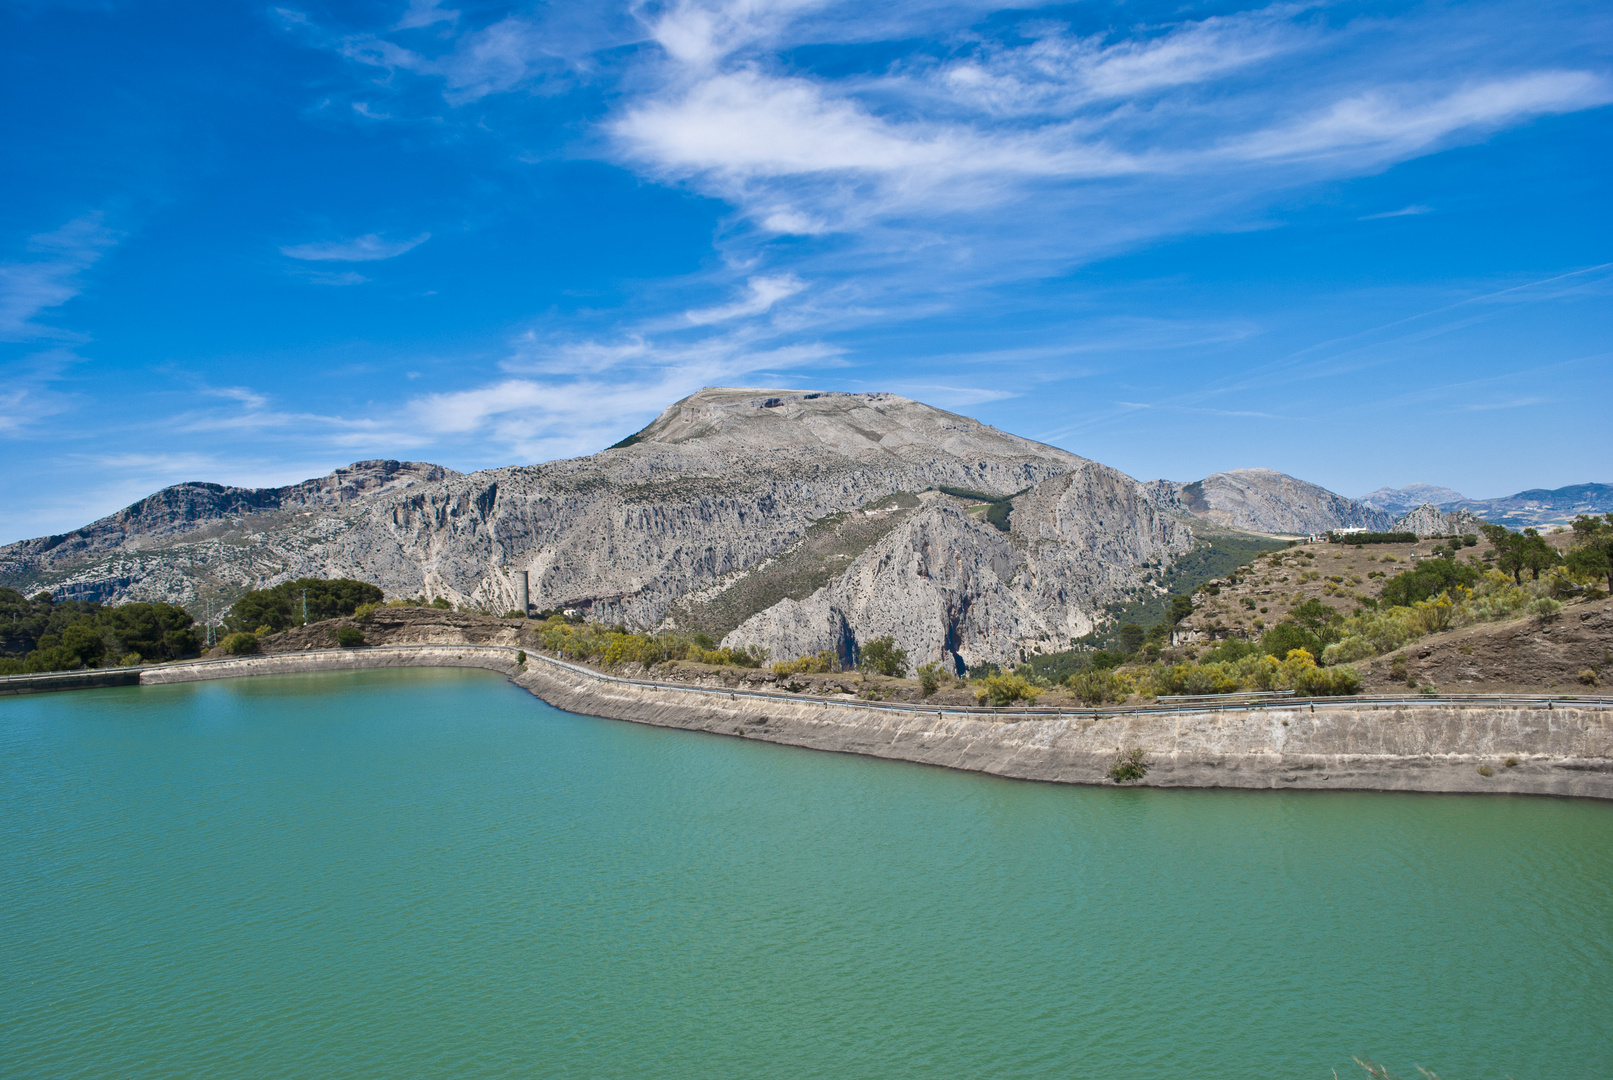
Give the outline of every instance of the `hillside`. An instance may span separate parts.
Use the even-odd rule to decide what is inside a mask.
[[[1484,519],[1514,529],[1570,524],[1579,514],[1595,515],[1613,511],[1613,484],[1587,483],[1555,489],[1532,489],[1499,499],[1481,500],[1461,500],[1439,505],[1445,511],[1464,510]]]
[[[1389,515],[1272,470],[1235,470],[1189,484],[1140,482],[1098,463],[896,395],[709,388],[675,403],[642,430],[605,451],[574,459],[461,474],[421,462],[372,461],[282,489],[242,489],[199,483],[176,485],[77,531],[0,547],[0,585],[84,600],[157,600],[183,604],[206,621],[247,590],[302,576],[351,577],[377,584],[391,597],[440,598],[462,609],[504,612],[515,605],[517,575],[526,573],[532,609],[575,608],[593,622],[698,633],[784,658],[829,651],[849,661],[870,638],[891,636],[916,664],[934,660],[951,670],[1063,652],[1124,620],[1151,616],[1202,577],[1268,541],[1258,534],[1310,532],[1352,524],[1384,527]]]
[[[388,483],[297,485],[298,491],[353,491],[348,499],[277,490],[266,495],[181,484],[65,539],[47,538],[0,548],[0,575],[20,589],[99,599],[162,599],[214,610],[245,589],[297,576],[350,576],[377,583],[391,596],[438,596],[458,605],[502,612],[514,603],[516,571],[527,571],[534,608],[571,607],[599,621],[647,627],[679,622],[726,630],[779,603],[797,602],[911,538],[911,529],[943,529],[948,561],[987,568],[949,598],[956,606],[943,630],[921,638],[960,664],[1003,659],[1024,645],[1086,632],[1108,604],[1143,587],[1146,569],[1193,547],[1191,532],[1128,477],[1079,457],[895,395],[713,388],[675,403],[645,429],[613,448],[578,459],[459,475],[427,466],[392,469]],[[870,580],[842,638],[849,649],[906,602],[899,577]],[[1043,522],[1051,534],[1008,533],[968,511],[973,501],[935,493],[941,486],[995,500],[1025,492],[1027,523]],[[1038,485],[1064,475],[1080,475],[1082,484],[1061,509]],[[1056,584],[1025,569],[1058,564],[1060,545],[1069,547],[1073,570]],[[1017,590],[1033,594],[1032,601],[1005,603]],[[788,581],[766,577],[781,566]]]
[[[1427,686],[1448,692],[1471,693],[1559,692],[1584,685],[1587,692],[1613,678],[1613,602],[1604,598],[1570,602],[1557,614],[1542,618],[1524,612],[1423,636],[1400,648],[1353,662],[1362,677],[1362,693],[1393,694]],[[1377,600],[1387,579],[1435,556],[1436,541],[1426,540],[1414,544],[1354,545],[1325,543],[1303,545],[1250,562],[1234,572],[1205,583],[1195,598],[1194,611],[1175,628],[1176,646],[1194,654],[1228,638],[1252,640],[1302,606],[1319,604],[1343,617],[1361,610],[1363,600]],[[1463,560],[1486,566],[1490,546],[1481,539],[1475,547],[1464,549]],[[1566,551],[1573,537],[1561,533],[1547,538],[1554,547]],[[1581,674],[1589,669],[1596,677],[1595,684],[1582,685]]]
[[[1395,515],[1404,514],[1426,503],[1437,506],[1462,501],[1466,497],[1452,489],[1424,483],[1410,483],[1399,489],[1383,487],[1354,500],[1364,505]]]

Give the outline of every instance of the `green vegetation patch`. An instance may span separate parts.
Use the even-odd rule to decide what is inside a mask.
[[[111,606],[68,600],[56,601],[46,592],[30,598],[13,589],[0,587],[0,674],[21,674],[98,667],[126,666],[177,659],[197,653],[198,645],[191,615],[180,607],[164,603],[133,603]]]
[[[264,590],[249,591],[235,603],[223,620],[226,628],[236,632],[254,632],[265,626],[271,631],[279,631],[295,625],[327,619],[352,616],[360,605],[381,603],[384,594],[378,586],[351,579],[298,578]]]
[[[1415,533],[1405,532],[1369,532],[1349,534],[1337,534],[1330,532],[1326,534],[1330,541],[1343,544],[1358,545],[1401,544],[1415,544],[1419,539]]]
[[[693,632],[702,632],[720,640],[746,619],[786,599],[802,600],[840,576],[860,554],[908,519],[920,504],[916,494],[900,492],[862,509],[829,515],[810,525],[804,536],[764,565],[757,566],[716,595],[706,600],[680,602],[669,614],[679,626]]]
[[[1149,589],[1146,595],[1109,605],[1106,610],[1113,622],[1081,639],[1081,645],[1108,649],[1118,645],[1126,624],[1142,627],[1153,626],[1166,617],[1177,599],[1189,597],[1205,582],[1224,577],[1264,554],[1285,548],[1287,542],[1231,531],[1210,533],[1195,525],[1202,537],[1192,551],[1176,559],[1170,567],[1157,575],[1156,581],[1167,590],[1162,596]]]
[[[994,495],[972,489],[941,485],[934,489],[944,494],[978,503],[985,504],[984,520],[1004,533],[1011,530],[1010,520],[1013,499],[1027,492],[1030,488],[1023,489],[1010,495]]]
[[[704,634],[688,635],[668,633],[647,634],[630,632],[620,626],[607,628],[598,624],[575,624],[556,616],[538,628],[538,636],[544,648],[562,657],[614,667],[626,663],[640,663],[647,667],[670,661],[689,661],[717,666],[760,667],[768,657],[767,650],[753,646],[746,649],[714,648],[712,640]]]

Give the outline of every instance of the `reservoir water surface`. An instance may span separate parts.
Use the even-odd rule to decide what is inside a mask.
[[[1610,1077],[1613,1062],[1613,805],[1539,798],[1092,789],[1034,784],[562,714],[485,672],[397,671],[281,677],[0,699],[0,1075],[7,1077],[1089,1077],[1120,1080],[1231,1075],[1305,1080],[1360,1075],[1352,1054],[1453,1080]]]

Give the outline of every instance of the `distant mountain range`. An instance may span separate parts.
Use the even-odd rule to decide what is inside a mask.
[[[599,622],[705,632],[732,645],[762,645],[780,659],[827,650],[849,658],[863,641],[891,635],[916,664],[936,659],[955,669],[1066,649],[1120,611],[1156,604],[1222,550],[1258,550],[1260,538],[1411,524],[1430,534],[1472,524],[1458,509],[1510,524],[1561,520],[1613,504],[1608,484],[1521,493],[1511,499],[1416,506],[1397,517],[1389,504],[1449,491],[1416,486],[1378,494],[1377,506],[1268,469],[1237,469],[1190,482],[1138,481],[1107,466],[896,395],[709,388],[675,403],[643,430],[604,451],[581,458],[462,474],[423,462],[370,461],[283,489],[239,489],[204,483],[177,484],[81,529],[0,547],[0,586],[90,600],[168,600],[214,616],[245,591],[301,576],[354,577],[380,585],[390,597],[435,597],[500,613],[514,606],[525,579],[533,609],[577,607]]]
[[[1469,499],[1452,489],[1416,483],[1398,489],[1382,488],[1354,501],[1401,516],[1426,502],[1443,511],[1464,511],[1490,522],[1516,529],[1569,524],[1579,514],[1594,515],[1613,512],[1613,485],[1592,483],[1573,485],[1557,489],[1532,489],[1502,498],[1478,500]]]
[[[1413,483],[1397,489],[1383,487],[1354,501],[1396,515],[1401,515],[1424,504],[1439,506],[1464,500],[1465,496],[1451,489],[1422,483]]]

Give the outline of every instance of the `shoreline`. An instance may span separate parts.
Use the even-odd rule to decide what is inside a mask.
[[[413,667],[462,667],[495,671],[556,708],[585,715],[827,751],[901,760],[1015,779],[1114,787],[1106,773],[1120,750],[1143,749],[1150,767],[1144,779],[1122,786],[1523,794],[1613,799],[1613,708],[1557,702],[1481,703],[1328,703],[1314,712],[1308,704],[1047,715],[1007,710],[998,715],[905,706],[879,706],[759,692],[634,682],[530,652],[524,669],[514,664],[515,648],[489,645],[416,645],[264,655],[142,669],[141,686],[263,675]]]

